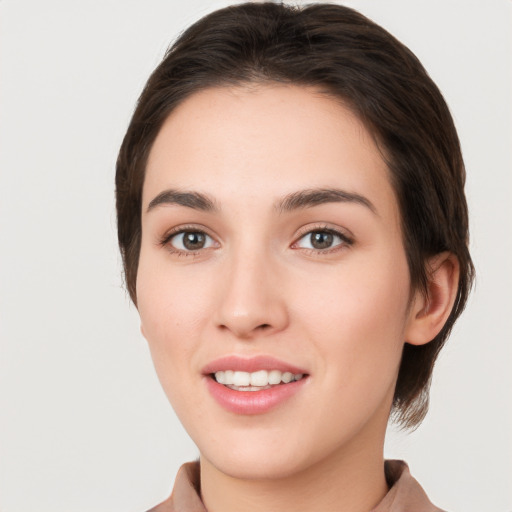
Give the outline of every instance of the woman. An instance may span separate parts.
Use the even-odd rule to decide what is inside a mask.
[[[216,11],[199,21],[181,36],[152,75],[141,96],[119,154],[116,179],[119,240],[129,293],[137,307],[159,379],[179,418],[198,447],[201,460],[182,467],[170,498],[153,510],[226,512],[232,510],[437,511],[402,462],[383,460],[384,435],[390,415],[405,428],[416,427],[425,416],[433,364],[467,298],[474,272],[469,254],[467,209],[464,193],[464,168],[454,124],[441,94],[412,53],[383,29],[347,7],[320,4],[302,9],[273,4],[245,4]]]

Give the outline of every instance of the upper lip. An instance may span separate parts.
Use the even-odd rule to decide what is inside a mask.
[[[305,370],[286,362],[282,361],[271,356],[262,355],[245,358],[235,355],[229,355],[217,359],[209,363],[202,369],[202,373],[206,375],[215,373],[219,371],[231,370],[236,371],[255,372],[261,370],[277,370],[283,372],[289,372],[293,374],[307,374]]]

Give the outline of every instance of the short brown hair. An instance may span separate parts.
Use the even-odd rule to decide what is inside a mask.
[[[271,3],[247,3],[218,10],[199,20],[179,37],[149,79],[141,95],[121,147],[117,162],[116,185],[118,236],[124,267],[126,284],[132,300],[136,303],[136,282],[141,239],[141,206],[146,162],[153,143],[164,121],[176,106],[192,94],[209,87],[272,82],[318,87],[351,107],[373,135],[387,162],[400,209],[404,242],[413,289],[426,289],[429,279],[426,258],[448,250],[457,257],[460,267],[460,276],[455,304],[443,329],[431,342],[420,346],[405,344],[392,407],[395,418],[403,427],[415,427],[421,422],[428,408],[428,392],[434,363],[455,321],[464,308],[471,285],[474,271],[468,248],[468,214],[464,192],[465,172],[458,137],[448,108],[439,90],[412,52],[381,27],[350,8],[329,4],[315,4],[303,8]]]

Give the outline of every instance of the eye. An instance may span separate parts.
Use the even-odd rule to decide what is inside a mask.
[[[342,234],[332,229],[315,229],[317,230],[310,231],[300,238],[294,245],[295,247],[320,251],[325,251],[345,244],[349,245],[353,242]]]
[[[186,252],[192,252],[211,247],[214,245],[213,239],[205,233],[200,231],[187,230],[189,231],[182,231],[175,234],[168,238],[167,243],[171,245],[175,250]]]

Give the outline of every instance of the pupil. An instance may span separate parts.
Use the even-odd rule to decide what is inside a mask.
[[[203,233],[195,232],[188,232],[184,234],[183,240],[183,244],[187,249],[192,250],[203,248],[205,241],[205,236]]]
[[[314,248],[319,249],[324,249],[328,248],[332,245],[333,241],[333,234],[326,232],[314,232],[311,236],[311,243]]]

